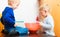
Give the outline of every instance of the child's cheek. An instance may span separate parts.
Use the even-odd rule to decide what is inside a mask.
[[[11,7],[13,4],[13,2],[10,2]]]
[[[42,11],[41,14],[43,16],[47,15],[46,14],[45,11]]]

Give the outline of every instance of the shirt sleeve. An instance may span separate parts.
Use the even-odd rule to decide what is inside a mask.
[[[54,23],[53,19],[48,18],[50,19],[46,20],[46,23],[40,22],[40,25],[45,29],[49,30],[53,28],[54,28]]]
[[[13,10],[11,8],[7,8],[9,9],[5,9],[7,10],[3,12],[7,12],[6,13],[3,17],[4,24],[14,25],[15,23],[15,19],[13,15]]]

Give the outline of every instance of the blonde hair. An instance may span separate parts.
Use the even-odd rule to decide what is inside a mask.
[[[11,3],[15,4],[16,3],[20,3],[20,0],[8,0],[8,5],[11,5]]]
[[[50,9],[48,5],[49,4],[44,4],[40,6],[39,9],[39,10],[43,9],[47,11],[50,11]]]

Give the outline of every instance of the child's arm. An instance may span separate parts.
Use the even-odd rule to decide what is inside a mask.
[[[51,18],[50,20],[46,20],[47,22],[46,23],[40,22],[40,24],[44,29],[48,29],[49,30],[53,28],[54,28],[54,22]]]
[[[3,18],[5,24],[6,23],[12,25],[16,22],[11,18],[6,16]]]
[[[13,10],[12,9],[7,7],[3,12],[2,15],[3,19],[3,23],[6,24],[10,24],[11,25],[15,23],[15,19],[13,14]],[[4,16],[4,14],[5,14],[5,15]]]

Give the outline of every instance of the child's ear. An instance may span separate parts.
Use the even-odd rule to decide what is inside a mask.
[[[8,4],[12,6],[14,3],[15,2],[11,2]]]

